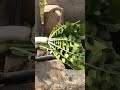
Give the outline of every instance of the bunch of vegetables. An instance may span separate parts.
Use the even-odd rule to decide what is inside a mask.
[[[46,44],[44,44],[45,45],[42,44],[43,40],[43,37],[37,37],[35,38],[36,40],[34,41],[39,41],[40,44],[36,44],[41,48],[45,48],[44,49],[48,48],[46,49],[53,51],[53,53],[56,57],[57,59],[62,60],[62,62],[73,69],[82,70],[80,69],[85,69],[85,51],[84,47],[85,31],[85,27],[84,23],[82,23],[80,21],[73,23],[67,22],[63,25],[58,24],[56,27],[55,26],[53,30],[47,39],[47,37],[44,37],[45,38],[45,42],[43,43],[46,43]],[[48,46],[49,47],[46,47],[46,46],[47,43]],[[38,39],[40,40],[37,40]]]

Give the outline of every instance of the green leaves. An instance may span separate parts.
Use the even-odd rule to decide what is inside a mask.
[[[25,56],[34,55],[34,54],[24,49],[15,47],[11,47],[9,48],[13,54],[20,56]]]
[[[24,43],[10,43],[9,42],[8,47],[12,54],[19,56],[27,56],[32,55],[33,57],[33,53],[31,52],[35,52],[34,45],[31,43],[26,43],[28,42]]]
[[[113,43],[110,39],[111,37],[110,33],[112,32],[116,32],[120,30],[119,25],[120,24],[94,24],[96,23],[92,24],[90,22],[86,24],[87,26],[85,45],[86,49],[86,82],[87,82],[86,85],[87,88],[85,89],[92,90],[119,90],[119,85],[120,81],[116,80],[120,74],[120,70],[118,65],[120,62],[120,55],[116,53],[115,48],[111,45],[113,45]],[[116,79],[113,78],[116,77]],[[108,86],[109,84],[109,88]]]
[[[105,45],[105,42],[101,42],[94,40],[93,41],[94,45],[90,45],[88,41],[87,40],[86,38],[86,49],[91,51],[91,53],[88,58],[90,59],[87,61],[87,62],[91,64],[96,64],[102,55],[102,50],[108,47]]]
[[[119,52],[119,46],[115,49],[113,46],[114,43],[111,40],[111,33],[120,31],[120,11],[119,9],[120,5],[120,1],[118,0],[87,0],[86,3],[86,41],[85,40],[86,50],[86,89],[89,90],[120,90],[119,85],[120,87],[120,82],[119,78],[120,74],[120,54],[118,54],[116,53],[117,49]]]
[[[53,30],[49,37],[48,44],[53,52],[57,59],[62,60],[63,63],[67,65],[73,69],[77,69],[78,70],[86,68],[84,67],[85,63],[85,51],[83,47],[82,41],[85,39],[85,24],[81,23],[79,21],[74,23],[67,22],[63,25],[58,24]]]

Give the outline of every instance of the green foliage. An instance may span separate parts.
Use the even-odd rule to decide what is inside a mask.
[[[55,55],[57,59],[62,60],[62,62],[73,69],[82,70],[80,69],[85,69],[85,51],[84,47],[85,31],[85,24],[78,21],[78,22],[73,23],[67,22],[63,25],[58,24],[53,30],[50,35],[48,41],[48,45],[49,45],[51,50],[52,50],[54,55]]]
[[[111,34],[109,33],[120,31],[120,17],[119,19],[120,14],[118,8],[119,10],[120,4],[119,6],[120,1],[118,0],[87,0],[86,3],[86,38],[85,45],[86,53],[86,70],[86,90],[120,90],[120,54],[116,53],[115,48],[111,45],[113,45],[113,42],[111,40]],[[118,4],[115,4],[116,3]]]
[[[120,66],[119,68],[120,62],[120,55],[116,53],[114,47],[112,45],[112,41],[110,41],[110,36],[109,34],[105,34],[107,33],[105,32],[110,33],[111,30],[112,32],[112,28],[110,29],[107,28],[111,25],[106,25],[105,24],[104,29],[98,30],[98,28],[94,28],[95,30],[91,30],[95,32],[89,33],[89,30],[94,29],[92,28],[94,27],[88,27],[88,32],[86,34],[86,42],[85,40],[86,48],[86,79],[86,84],[87,90],[119,90],[120,81],[117,80],[117,78],[115,80],[114,77],[118,77],[120,76]],[[118,31],[118,28],[114,28],[114,32]],[[117,25],[113,25],[114,27]],[[100,33],[102,32],[103,34]],[[109,88],[108,86],[109,84]]]
[[[35,52],[34,45],[32,43],[26,42],[3,42],[5,43],[0,43],[0,54],[7,53],[5,52],[9,51],[13,54],[19,56],[24,56],[33,55],[33,52]]]
[[[58,59],[62,60],[63,63],[68,65],[69,66],[73,69],[78,69],[76,70],[84,69],[85,61],[84,62],[85,58],[85,50],[84,50],[82,42],[85,38],[85,28],[83,23],[80,24],[79,20],[78,22],[74,23],[72,23],[66,22],[65,25],[58,25],[55,27],[54,28],[51,34],[50,34],[48,43],[54,54]]]
[[[9,43],[7,44],[8,46],[9,51],[10,50],[12,54],[19,56],[25,56],[34,55],[33,52],[35,52],[34,45],[30,43],[25,42],[27,43]]]

